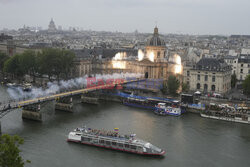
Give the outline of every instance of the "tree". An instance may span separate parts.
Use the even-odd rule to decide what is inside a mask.
[[[36,55],[35,51],[31,50],[26,50],[25,52],[21,54],[19,60],[20,60],[19,64],[20,62],[21,71],[23,71],[23,73],[28,74],[31,76],[33,76],[33,82],[35,82],[36,73],[38,72],[38,66],[37,53]]]
[[[49,48],[51,49],[46,49],[42,50],[42,51],[38,57],[39,57],[40,73],[48,75],[50,81],[52,76],[56,76],[57,80],[61,79],[60,78],[60,76],[65,75],[66,79],[67,78],[73,65],[73,61],[75,57],[74,53],[70,51],[66,50],[55,49]]]
[[[171,95],[176,95],[178,89],[180,85],[180,84],[179,80],[174,76],[173,75],[169,76],[167,83],[167,87],[168,91]]]
[[[183,82],[181,86],[182,86],[182,92],[188,92],[189,90],[189,84]]]
[[[4,77],[4,71],[3,70],[5,61],[9,58],[8,57],[5,53],[0,52],[0,75],[2,73],[3,74],[2,77]]]
[[[61,66],[62,64],[63,74],[65,75],[65,79],[68,79],[69,75],[71,71],[72,68],[73,70],[74,66],[74,61],[73,63],[75,56],[76,55],[72,52],[68,50],[62,50],[62,62]]]
[[[231,75],[231,88],[235,88],[236,82],[237,84],[237,79],[236,74],[232,74],[234,75]]]
[[[163,94],[166,94],[167,92],[167,85],[165,81],[164,81],[162,85],[162,86],[161,90]]]
[[[21,156],[20,155],[21,150],[19,148],[20,145],[23,144],[23,139],[16,135],[12,136],[5,134],[1,136],[0,137],[0,166],[3,167],[23,167],[25,163]],[[29,159],[25,162],[30,163]]]
[[[21,77],[24,75],[24,72],[20,64],[20,55],[16,55],[14,56],[13,56],[6,61],[5,60],[4,67],[4,72],[5,72],[15,75],[15,76],[20,78]]]
[[[0,52],[0,72],[4,72],[3,71],[4,62],[8,59],[8,56],[4,53]]]
[[[39,62],[40,68],[39,70],[41,74],[45,74],[48,75],[49,80],[51,80],[51,77],[54,75],[59,76],[61,72],[60,69],[61,71],[60,66],[61,68],[60,52],[56,49],[48,48],[50,49],[43,49],[41,53],[40,55],[39,53]]]
[[[247,75],[247,76],[243,82],[242,87],[243,85],[243,90],[244,94],[249,95],[250,95],[250,75]]]

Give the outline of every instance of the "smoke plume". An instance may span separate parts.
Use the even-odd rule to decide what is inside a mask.
[[[24,91],[23,91],[22,87],[20,87],[8,88],[7,91],[12,99],[20,99],[20,100],[24,98],[34,98],[46,96],[58,93],[60,92],[73,90],[85,88],[87,84],[87,80],[88,76],[87,75],[85,76],[68,80],[62,80],[58,82],[54,81],[55,82],[48,82],[46,88],[41,88],[33,87],[30,92]],[[110,79],[119,79],[134,78],[142,77],[144,75],[137,73],[123,73],[117,74],[119,73],[116,73],[112,74],[102,75],[97,73],[95,77],[97,81],[98,80],[101,79],[105,81],[105,80]]]

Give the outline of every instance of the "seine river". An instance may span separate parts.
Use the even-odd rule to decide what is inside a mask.
[[[1,119],[2,129],[2,133],[7,133],[12,135],[16,134],[24,138],[25,143],[21,147],[24,159],[29,159],[32,163],[25,166],[40,167],[100,167],[135,167],[139,166],[148,167],[154,166],[161,167],[165,166],[198,167],[204,166],[213,167],[229,166],[250,167],[250,125],[239,124],[202,118],[198,115],[189,113],[178,117],[167,116],[163,117],[155,115],[150,111],[124,106],[122,104],[110,102],[104,102],[97,106],[93,105],[80,104],[75,106],[75,113],[70,113],[59,111],[51,112],[50,118],[43,122],[39,122],[22,120],[20,110],[13,111]],[[139,138],[146,140],[159,147],[166,150],[166,155],[161,158],[144,156],[121,152],[90,146],[66,142],[67,134],[75,128],[84,125],[94,128],[102,128],[111,130],[114,128],[119,128],[121,133],[136,133]],[[9,98],[4,88],[0,87],[0,102]]]

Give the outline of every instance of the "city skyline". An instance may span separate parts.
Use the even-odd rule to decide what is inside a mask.
[[[165,34],[171,33],[201,35],[205,34],[212,35],[224,35],[239,34],[246,35],[250,34],[250,23],[246,22],[250,13],[250,12],[247,8],[250,4],[247,0],[242,0],[235,2],[232,0],[221,0],[218,2],[214,0],[178,0],[173,2],[169,0],[157,0],[153,1],[147,0],[106,0],[105,2],[100,0],[85,1],[75,0],[55,0],[51,1],[45,0],[23,0],[19,1],[15,0],[0,0],[0,29],[6,28],[11,29],[17,29],[23,27],[23,25],[32,26],[40,26],[47,30],[50,19],[53,18],[55,22],[56,26],[62,26],[63,28],[76,27],[80,27],[85,30],[104,31],[134,32],[136,30],[145,33],[150,33],[153,27],[157,24],[159,28],[160,33]]]

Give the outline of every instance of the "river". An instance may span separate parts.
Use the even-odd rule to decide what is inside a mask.
[[[155,115],[150,111],[125,106],[121,104],[112,102],[104,102],[99,105],[94,105],[80,104],[75,106],[74,113],[69,113],[61,111],[51,112],[49,119],[42,122],[38,122],[21,119],[21,110],[16,110],[9,113],[1,119],[2,129],[2,133],[7,133],[12,135],[16,134],[24,138],[24,143],[21,147],[23,158],[31,160],[31,164],[25,165],[28,167],[67,167],[71,166],[76,167],[114,167],[118,166],[125,167],[129,166],[134,167],[141,166],[145,167],[158,166],[183,166],[198,167],[205,166],[212,167],[231,166],[250,167],[250,125],[227,122],[203,118],[196,114],[188,113],[178,117],[169,116],[163,117]],[[136,133],[137,137],[150,142],[166,151],[165,156],[161,158],[144,156],[89,146],[66,142],[67,134],[75,128],[84,125],[94,128],[103,128],[109,130],[119,128],[120,133]],[[9,98],[5,88],[0,87],[0,102]]]

